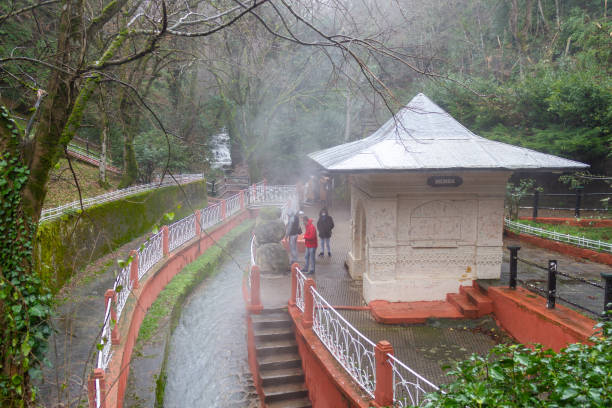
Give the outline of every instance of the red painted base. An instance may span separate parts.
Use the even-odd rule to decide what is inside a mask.
[[[369,303],[372,315],[376,321],[387,324],[420,324],[424,323],[431,318],[439,318],[460,319],[464,317],[458,309],[450,303],[445,301],[429,301],[407,302],[390,302],[382,300],[374,300]]]
[[[557,351],[571,343],[584,342],[594,333],[594,326],[596,322],[580,314],[561,305],[557,305],[555,309],[547,309],[545,299],[522,288],[512,290],[506,287],[489,287],[487,294],[493,300],[494,315],[500,326],[521,343],[540,343],[547,347]]]

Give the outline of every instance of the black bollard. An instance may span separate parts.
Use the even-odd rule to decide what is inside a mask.
[[[546,305],[548,309],[554,309],[556,301],[556,284],[557,260],[549,260],[548,265],[548,271],[547,294],[547,305]]]
[[[576,187],[576,197],[575,214],[575,218],[579,218],[580,216],[580,211],[582,195],[583,187]]]
[[[605,280],[604,293],[604,314],[603,312],[605,318],[609,318],[607,312],[612,310],[612,273],[607,273],[603,272],[605,273],[601,273],[601,277]]]
[[[516,289],[517,279],[517,267],[518,255],[518,251],[522,247],[518,246],[510,246],[506,247],[510,250],[510,274],[509,287],[512,289]]]
[[[539,190],[535,190],[534,193],[533,208],[533,212],[532,216],[535,220],[538,216],[539,196]]]
[[[215,196],[215,184],[216,180],[213,179],[211,182],[211,195],[214,196]]]

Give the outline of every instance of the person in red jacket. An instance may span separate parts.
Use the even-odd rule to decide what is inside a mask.
[[[304,272],[313,274],[315,271],[315,258],[317,246],[318,246],[316,229],[312,222],[312,220],[305,216],[304,218],[305,230],[304,237],[306,250],[305,255],[305,263]]]

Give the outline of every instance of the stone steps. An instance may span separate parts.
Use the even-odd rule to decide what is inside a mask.
[[[271,408],[312,408],[304,381],[304,374],[292,325],[293,323],[287,311],[283,310],[269,311],[264,310],[262,314],[252,316],[253,327],[255,340],[256,355],[264,398],[265,406]]]
[[[446,297],[448,302],[456,307],[465,317],[470,318],[478,318],[478,308],[475,304],[471,303],[467,296],[463,294],[450,293],[446,295]]]
[[[491,299],[486,295],[482,293],[479,289],[475,287],[465,286],[460,286],[460,292],[466,295],[470,301],[472,303],[476,305],[478,309],[478,316],[480,317],[487,314],[491,314],[493,311],[493,303]]]
[[[460,286],[460,293],[449,293],[446,297],[447,301],[458,309],[461,313],[461,314],[467,318],[477,318],[493,312],[493,303],[490,298],[479,290],[478,288],[470,286]]]

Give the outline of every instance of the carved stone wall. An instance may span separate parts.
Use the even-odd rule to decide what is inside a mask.
[[[366,239],[355,240],[359,228],[353,226],[354,241],[349,260],[349,269],[356,260],[355,255],[366,249],[363,271],[365,301],[380,299],[394,301],[443,300],[447,293],[459,292],[459,285],[469,285],[473,279],[499,277],[501,270],[502,250],[503,214],[505,184],[510,172],[452,173],[463,178],[462,186],[437,188],[427,185],[427,174],[358,175],[353,177],[351,206],[354,225],[357,203],[361,203],[366,213]],[[352,268],[358,270],[358,265]]]

